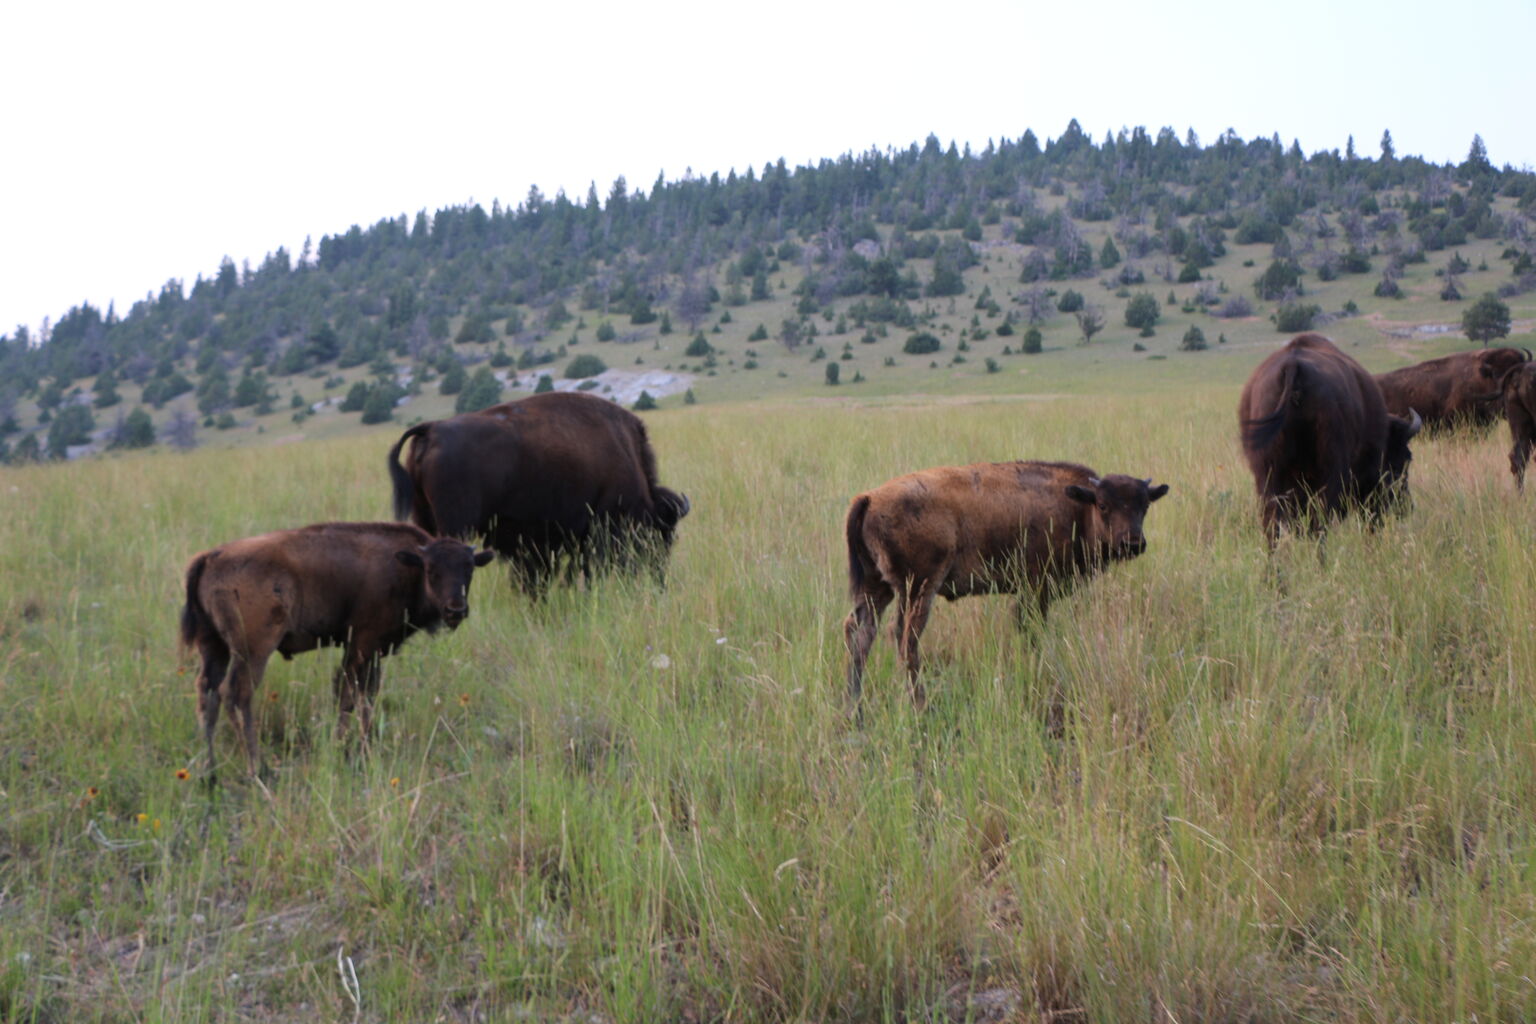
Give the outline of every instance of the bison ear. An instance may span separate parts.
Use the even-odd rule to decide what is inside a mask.
[[[1091,504],[1097,502],[1097,494],[1093,489],[1074,484],[1066,486],[1065,492],[1068,497],[1077,502],[1087,504]]]
[[[1164,484],[1149,488],[1149,503],[1154,502],[1167,494],[1169,490],[1169,484]]]
[[[482,567],[490,563],[495,558],[495,551],[491,549],[487,548],[481,550],[474,555],[473,562],[476,567]]]
[[[424,564],[423,560],[417,552],[410,550],[398,550],[395,555],[397,561],[406,566],[414,568],[421,568]]]

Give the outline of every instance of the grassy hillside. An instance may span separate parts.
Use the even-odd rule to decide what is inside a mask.
[[[1172,353],[1181,331],[1176,307],[1143,353],[1115,326],[1083,348],[1052,326],[1044,352],[989,375],[975,366],[1002,343],[980,338],[956,367],[953,328],[938,361],[881,366],[896,338],[854,348],[869,385],[829,387],[809,356],[760,345],[760,367],[695,384],[703,404],[650,415],[664,481],[692,496],[664,592],[614,580],[531,607],[495,567],[477,579],[470,618],[455,635],[416,639],[386,664],[380,735],[367,755],[347,757],[332,738],[331,651],[272,664],[260,702],[262,743],[277,772],[269,793],[238,779],[235,737],[219,734],[226,783],[214,798],[199,789],[191,662],[174,643],[183,565],[194,552],[235,536],[327,518],[381,518],[388,510],[382,453],[398,426],[307,444],[0,469],[0,1013],[3,1020],[900,1020],[1514,1020],[1536,1016],[1529,966],[1536,958],[1536,720],[1532,504],[1513,495],[1500,434],[1422,442],[1415,451],[1413,512],[1374,536],[1349,523],[1331,535],[1325,560],[1305,543],[1281,549],[1279,586],[1269,575],[1233,423],[1238,384],[1278,334],[1256,322],[1205,353]],[[925,464],[1062,456],[1172,484],[1148,518],[1149,551],[1056,607],[1038,637],[1016,634],[1006,599],[975,599],[937,608],[925,640],[930,710],[915,716],[885,633],[870,664],[862,729],[842,717],[843,511],[855,491]],[[1393,339],[1359,347],[1374,370],[1437,350]],[[783,397],[717,404],[766,378],[783,381]],[[1439,320],[1435,300],[1404,299],[1402,321]],[[1347,345],[1381,336],[1354,319],[1329,327]],[[721,346],[739,361],[745,344],[722,332]],[[1017,276],[998,253],[990,273]]]

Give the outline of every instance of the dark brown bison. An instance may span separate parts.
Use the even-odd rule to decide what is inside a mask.
[[[1111,562],[1141,555],[1146,545],[1142,527],[1149,505],[1168,492],[1169,486],[1121,475],[1100,476],[1084,466],[1066,463],[1024,461],[932,468],[898,477],[854,498],[846,519],[850,592],[855,604],[844,625],[849,658],[847,676],[851,705],[858,707],[863,671],[881,613],[894,598],[899,602],[895,640],[908,672],[914,701],[921,709],[926,699],[918,681],[919,645],[934,599],[994,593],[1019,593],[1018,614],[1026,618],[1032,601],[1043,619],[1052,597]]]
[[[1411,410],[1416,411],[1428,428],[1450,428],[1462,423],[1486,425],[1493,423],[1502,413],[1498,383],[1507,371],[1532,357],[1529,351],[1512,348],[1495,348],[1462,352],[1422,362],[1376,376],[1388,413],[1408,419]]]
[[[1301,523],[1320,534],[1328,519],[1341,516],[1350,505],[1360,505],[1376,520],[1397,497],[1406,498],[1410,440],[1423,424],[1416,411],[1407,420],[1388,413],[1376,380],[1355,361],[1322,336],[1310,333],[1297,336],[1258,365],[1244,386],[1238,409],[1243,448],[1262,502],[1262,522],[1272,547],[1283,525]]]
[[[607,400],[573,392],[552,392],[409,428],[389,452],[388,465],[393,485],[395,515],[440,536],[478,537],[510,560],[528,592],[538,594],[562,560],[569,575],[579,568],[585,576],[602,563],[628,567],[640,559],[649,562],[659,579],[677,524],[691,510],[687,497],[657,484],[656,460],[641,418]],[[403,466],[399,453],[410,443]]]
[[[200,653],[203,665],[197,680],[199,712],[208,748],[210,779],[214,764],[213,737],[221,703],[226,699],[241,731],[249,770],[254,774],[260,765],[251,701],[274,651],[287,657],[322,646],[344,645],[343,659],[333,679],[340,710],[337,733],[344,734],[350,713],[359,710],[364,739],[371,731],[371,704],[380,682],[380,661],[418,630],[455,629],[469,613],[468,594],[473,570],[494,558],[492,551],[478,552],[458,540],[436,539],[413,525],[394,523],[327,523],[235,540],[195,556],[188,567],[181,630],[183,642]]]
[[[1509,458],[1511,471],[1515,478],[1517,490],[1523,491],[1524,480],[1536,440],[1536,362],[1527,361],[1507,371],[1501,382],[1501,394],[1505,416],[1509,425],[1512,441]]]

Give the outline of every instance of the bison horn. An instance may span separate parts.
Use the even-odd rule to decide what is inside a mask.
[[[1409,433],[1409,437],[1415,436],[1422,429],[1423,421],[1420,415],[1415,409],[1410,408]]]
[[[691,509],[691,503],[686,493],[681,493],[681,509],[679,513],[679,519],[687,516]]]

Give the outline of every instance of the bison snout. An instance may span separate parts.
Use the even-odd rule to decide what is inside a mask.
[[[443,616],[444,622],[451,628],[455,628],[469,616],[469,610],[466,604],[455,607],[449,607],[444,609]]]
[[[1144,536],[1138,534],[1129,538],[1122,547],[1127,557],[1135,557],[1144,553],[1147,546]]]

